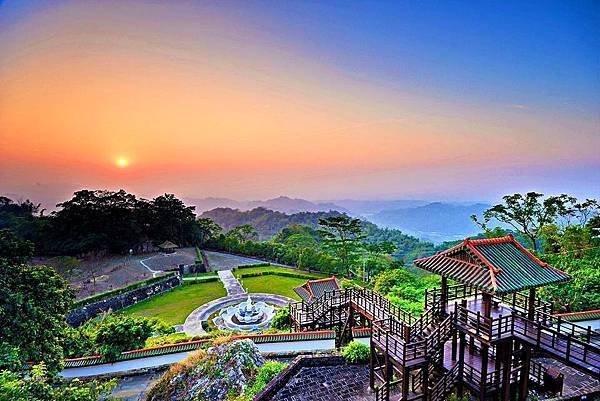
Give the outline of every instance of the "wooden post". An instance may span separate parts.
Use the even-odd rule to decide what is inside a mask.
[[[463,384],[464,366],[465,346],[466,340],[464,332],[460,332],[459,337],[459,368],[457,388],[457,395],[461,398],[463,395]]]
[[[456,361],[457,355],[457,332],[455,329],[452,338],[451,357],[452,361]]]
[[[485,400],[487,381],[488,365],[489,351],[489,345],[482,342],[480,351],[481,355],[481,372],[480,395],[480,400]]]
[[[528,393],[529,375],[530,366],[531,358],[531,348],[527,344],[523,343],[524,357],[521,373],[520,387],[519,400],[522,401],[526,401]]]
[[[441,315],[444,316],[446,315],[448,299],[448,288],[447,277],[443,276],[442,275],[441,282]]]
[[[409,370],[407,367],[403,367],[402,370],[402,388],[401,401],[407,401],[408,399],[409,385]]]
[[[512,359],[513,340],[512,339],[507,342],[505,349],[503,365],[502,386],[502,401],[510,401],[510,388],[511,390],[510,381],[510,375]]]
[[[422,390],[423,400],[428,400],[428,387],[429,371],[428,367],[430,366],[426,362],[422,370],[423,377],[422,384]]]
[[[535,311],[535,307],[536,289],[534,288],[530,288],[529,292],[528,307],[528,319],[533,321],[534,319]]]
[[[375,348],[372,337],[371,335],[370,342],[370,364],[369,381],[369,385],[372,390],[375,388],[375,373],[376,365],[375,367],[376,359]]]
[[[482,299],[483,313],[484,317],[488,317],[488,319],[491,315],[492,294],[485,292],[482,295]]]

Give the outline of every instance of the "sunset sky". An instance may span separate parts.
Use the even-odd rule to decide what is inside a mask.
[[[505,193],[530,190],[600,197],[600,3],[596,1],[397,2],[237,1],[33,1],[0,1],[0,194],[52,203],[67,198],[79,188],[123,188],[146,197],[170,191],[182,197],[226,196],[241,199],[260,199],[282,195],[316,199],[356,198],[361,199],[417,198],[459,200],[496,200]]]

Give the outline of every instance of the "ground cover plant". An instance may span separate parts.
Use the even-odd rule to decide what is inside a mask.
[[[208,302],[226,295],[226,291],[220,281],[215,281],[203,283],[189,284],[184,282],[184,284],[165,293],[151,299],[145,300],[118,312],[121,313],[149,317],[157,318],[171,325],[183,324],[187,316],[195,309]]]

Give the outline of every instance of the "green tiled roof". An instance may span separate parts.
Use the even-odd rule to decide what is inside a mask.
[[[433,256],[415,260],[415,266],[449,278],[458,282],[475,286],[487,292],[498,294],[512,293],[527,289],[565,281],[570,279],[569,275],[542,262],[515,240],[513,235],[507,237],[475,240],[466,239],[459,245]]]

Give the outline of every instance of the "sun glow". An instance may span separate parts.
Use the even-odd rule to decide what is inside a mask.
[[[129,160],[123,157],[120,157],[116,159],[116,163],[117,167],[122,168],[124,168],[128,167],[129,164]]]

